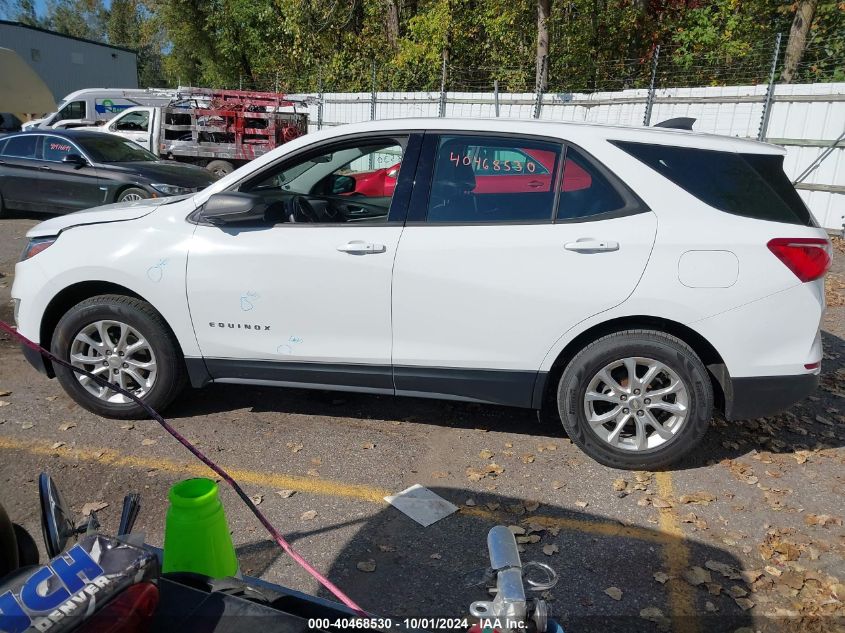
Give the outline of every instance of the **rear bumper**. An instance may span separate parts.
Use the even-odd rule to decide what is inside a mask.
[[[52,368],[52,364],[45,360],[41,353],[32,349],[28,346],[22,345],[21,348],[23,355],[28,362],[37,370],[52,379],[55,375]]]
[[[774,414],[784,410],[811,394],[817,388],[819,381],[819,374],[799,374],[801,375],[758,377],[728,378],[725,391],[725,418],[730,421],[756,418]]]

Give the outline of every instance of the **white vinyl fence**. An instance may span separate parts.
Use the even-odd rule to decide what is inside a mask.
[[[648,88],[613,92],[543,94],[541,104],[534,93],[425,92],[310,93],[290,96],[308,99],[310,129],[376,119],[441,116],[472,118],[535,118],[554,121],[599,123],[642,126],[649,96]],[[842,230],[845,223],[845,83],[822,83],[818,84],[779,84],[775,86],[764,136],[767,141],[784,146],[788,150],[784,169],[796,185],[800,194],[821,224],[830,230]],[[654,124],[674,117],[694,117],[695,131],[757,139],[766,106],[766,84],[752,86],[707,87],[658,89],[654,93],[650,122]]]

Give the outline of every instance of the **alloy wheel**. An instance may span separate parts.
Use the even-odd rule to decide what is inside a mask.
[[[147,340],[139,331],[125,323],[112,320],[101,320],[89,324],[77,333],[71,344],[69,358],[71,365],[85,370],[123,388],[138,397],[142,397],[152,389],[156,380],[157,373],[155,353]],[[104,386],[87,376],[78,373],[77,378],[80,384],[91,394],[97,398],[108,402],[121,404],[131,402],[129,398]]]
[[[657,448],[675,437],[688,417],[689,405],[689,393],[686,385],[676,372],[664,364],[653,359],[641,357],[630,357],[611,362],[598,371],[589,382],[584,397],[583,407],[587,422],[594,433],[603,441],[614,448],[632,451],[643,451]]]

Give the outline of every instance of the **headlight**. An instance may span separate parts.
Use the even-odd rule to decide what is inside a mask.
[[[53,244],[57,240],[58,236],[52,236],[48,237],[40,237],[31,239],[24,248],[19,261],[24,261],[33,257]]]
[[[194,188],[183,187],[166,184],[152,184],[151,186],[159,192],[169,196],[181,195],[193,192]]]

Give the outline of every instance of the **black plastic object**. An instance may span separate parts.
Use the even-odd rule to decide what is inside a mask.
[[[124,497],[122,511],[117,536],[123,536],[131,533],[134,524],[140,511],[140,502],[141,496],[137,493],[129,493]]]
[[[696,120],[695,118],[689,117],[676,117],[661,122],[654,125],[654,127],[677,129],[691,131]]]
[[[59,555],[64,549],[69,538],[76,533],[70,510],[52,479],[47,473],[41,473],[39,477],[39,491],[41,511],[41,522],[45,545],[49,557],[53,558]]]

